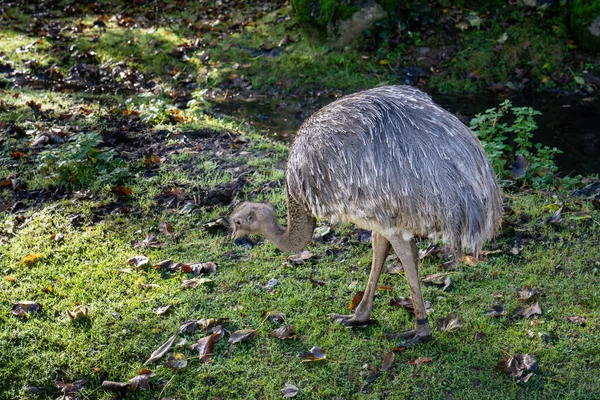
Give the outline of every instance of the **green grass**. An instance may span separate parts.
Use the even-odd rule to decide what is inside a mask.
[[[228,345],[224,339],[216,345],[214,359],[206,366],[186,347],[204,335],[200,332],[182,335],[188,343],[172,350],[186,354],[188,366],[178,371],[161,366],[164,360],[146,366],[157,373],[154,390],[129,394],[129,398],[156,398],[160,392],[166,398],[278,398],[285,382],[301,388],[297,398],[403,398],[407,397],[442,398],[450,393],[454,398],[586,398],[599,390],[595,376],[600,363],[597,310],[600,302],[598,287],[598,246],[600,239],[599,212],[561,192],[555,200],[544,193],[507,194],[507,204],[514,212],[506,217],[517,225],[516,234],[530,240],[516,257],[509,252],[515,241],[515,233],[509,232],[487,247],[502,249],[475,267],[463,265],[449,273],[453,284],[445,292],[425,287],[425,298],[432,302],[431,322],[456,310],[467,324],[454,333],[435,332],[433,341],[398,353],[392,368],[367,385],[365,363],[380,367],[384,355],[395,345],[382,335],[411,327],[413,320],[406,311],[388,305],[391,298],[409,295],[403,276],[384,274],[380,283],[394,286],[394,291],[377,293],[373,316],[380,322],[363,330],[349,330],[329,320],[327,313],[345,313],[351,296],[365,285],[370,261],[370,245],[355,241],[351,226],[334,227],[333,236],[347,241],[309,245],[316,257],[299,266],[289,264],[285,255],[264,241],[249,250],[232,244],[226,231],[206,231],[201,226],[231,212],[231,207],[201,207],[191,214],[181,215],[155,203],[154,196],[177,185],[189,193],[214,188],[231,181],[231,175],[219,172],[220,164],[233,161],[252,170],[252,177],[238,197],[274,201],[281,218],[285,211],[280,165],[286,157],[281,147],[250,134],[253,153],[243,157],[231,155],[226,159],[172,155],[148,178],[140,167],[131,164],[133,197],[122,201],[133,210],[127,215],[95,216],[94,209],[116,199],[107,189],[96,188],[95,200],[57,200],[35,205],[18,214],[32,220],[14,233],[1,234],[0,266],[4,279],[0,284],[0,346],[0,383],[5,398],[24,399],[33,396],[28,387],[39,387],[45,397],[55,397],[54,381],[86,379],[85,398],[111,398],[99,387],[103,380],[126,382],[141,370],[144,362],[186,319],[228,317],[227,332],[249,328],[258,329],[261,336],[247,343]],[[134,270],[125,261],[140,253],[149,256],[152,264],[167,258],[180,262],[217,262],[218,269],[213,283],[189,290],[178,287],[190,274],[161,272],[147,266]],[[527,286],[541,289],[539,324],[531,325],[532,320],[484,317],[483,312],[500,303],[510,312],[524,302],[517,300],[516,290]],[[540,368],[528,383],[517,384],[507,375],[493,370],[504,354],[531,353],[539,362]],[[268,332],[280,325],[264,320],[263,313],[277,310],[285,313],[298,332],[297,341],[283,341],[269,337]],[[43,310],[21,319],[11,314],[11,304],[25,299],[42,303]],[[569,206],[564,222],[557,226],[543,223],[552,212],[544,206],[561,200]],[[295,355],[318,345],[327,352],[327,362],[307,364]],[[147,233],[156,233],[165,246],[157,249],[134,249],[130,241],[143,239]],[[89,320],[71,322],[65,312],[77,305],[89,306]],[[437,258],[424,259],[421,275],[444,271]],[[158,234],[158,223],[163,220],[173,224],[175,236]],[[419,357],[432,357],[432,363],[413,367],[406,362]],[[32,252],[44,254],[41,260],[29,265],[21,261]],[[570,316],[586,316],[588,323],[584,328],[565,319]],[[273,294],[259,287],[272,278],[279,280]],[[18,215],[6,212],[0,222],[7,228]],[[152,310],[171,304],[171,312],[159,317]],[[595,219],[580,220],[570,217],[576,212],[585,212]],[[65,240],[58,243],[51,240],[52,233],[64,233]],[[325,286],[313,286],[308,277],[325,280]],[[159,288],[141,289],[140,283],[157,283]],[[528,223],[519,223],[521,213],[532,217]],[[11,189],[2,189],[2,197],[12,198]],[[485,332],[485,339],[474,340],[475,332]],[[273,189],[264,185],[274,181]]]
[[[0,399],[58,398],[57,381],[87,380],[80,399],[112,399],[100,386],[104,380],[126,382],[140,372],[149,356],[190,318],[228,318],[225,338],[216,345],[212,361],[204,365],[188,347],[206,333],[180,335],[186,342],[170,351],[184,353],[189,365],[179,371],[164,367],[164,358],[146,366],[156,373],[153,390],[127,393],[129,399],[280,398],[285,382],[298,386],[300,399],[409,398],[593,398],[600,390],[596,377],[600,364],[598,306],[600,216],[588,199],[575,199],[567,193],[506,189],[506,205],[513,210],[506,215],[505,233],[485,248],[494,251],[476,266],[461,265],[448,271],[453,282],[445,292],[427,286],[423,292],[434,308],[430,323],[454,310],[467,322],[459,331],[446,334],[435,330],[433,341],[398,352],[392,368],[367,384],[367,364],[380,368],[384,355],[398,343],[386,340],[383,335],[410,328],[415,321],[406,311],[389,305],[389,299],[409,294],[403,276],[384,274],[380,282],[395,289],[377,293],[373,314],[379,323],[362,330],[349,330],[329,320],[329,313],[347,313],[350,298],[366,284],[371,257],[370,246],[356,239],[354,226],[334,226],[327,242],[308,245],[315,256],[302,265],[290,264],[288,256],[262,240],[250,248],[232,244],[228,229],[210,229],[206,224],[229,216],[232,206],[210,198],[238,186],[234,200],[272,201],[279,217],[285,218],[284,173],[287,145],[270,141],[247,129],[243,121],[211,115],[201,93],[172,78],[179,70],[194,75],[194,85],[219,87],[233,74],[246,75],[255,87],[287,91],[301,85],[345,89],[373,85],[385,78],[375,60],[362,60],[354,50],[341,52],[308,46],[284,8],[264,13],[232,34],[221,25],[210,26],[203,16],[188,27],[186,22],[196,17],[192,10],[160,14],[164,24],[157,29],[121,26],[109,18],[106,28],[91,27],[97,16],[84,12],[76,17],[55,9],[56,21],[68,26],[82,25],[80,31],[65,30],[66,44],[47,37],[25,54],[13,50],[40,39],[25,28],[34,22],[29,14],[11,10],[1,29],[0,45],[14,69],[25,68],[32,59],[66,74],[79,60],[64,56],[71,45],[81,52],[95,51],[96,63],[112,66],[119,62],[157,82],[154,89],[87,93],[82,88],[59,91],[29,87],[0,90],[0,291]],[[115,144],[99,143],[89,155],[115,151],[114,163],[125,170],[124,176],[108,177],[106,166],[88,158],[68,159],[76,179],[57,182],[39,168],[39,152],[50,149],[60,157],[86,134],[123,135]],[[483,312],[500,303],[509,313],[520,304],[515,291],[526,286],[540,288],[543,314],[535,320],[484,317]],[[166,258],[179,262],[215,262],[219,265],[211,283],[184,290],[179,285],[192,274],[161,272],[151,266]],[[539,371],[526,383],[518,383],[493,368],[507,354],[529,353],[539,361]],[[267,336],[278,324],[264,319],[267,311],[282,311],[298,333],[297,339],[281,341]],[[197,38],[212,57],[206,64],[193,57],[188,62],[168,55],[176,46]],[[268,40],[275,44],[288,32],[292,40],[279,57],[252,56],[243,46],[257,49]],[[155,196],[178,187],[195,206],[192,210],[160,204]],[[24,300],[40,302],[43,310],[20,318],[11,313],[12,304]],[[229,333],[246,328],[258,329],[261,336],[247,343],[228,345]],[[60,130],[66,143],[30,148],[37,135]],[[326,362],[305,363],[296,355],[318,345],[328,353]],[[565,204],[564,221],[555,226],[545,222],[553,211],[547,206],[561,201]],[[144,239],[148,233],[158,235],[162,248],[135,249],[131,241]],[[440,258],[427,257],[420,267],[422,275],[445,271]],[[71,322],[66,312],[78,305],[88,307],[89,319]],[[175,99],[182,91],[197,99],[197,105],[178,109]],[[125,262],[140,253],[150,257],[150,264],[135,270]],[[132,196],[119,198],[110,190],[115,184],[131,188]],[[248,9],[233,9],[231,22],[249,17]],[[415,367],[407,364],[418,357],[431,357],[433,362]],[[566,319],[573,315],[587,318],[586,326],[578,326]],[[162,221],[172,224],[173,236],[158,232]],[[158,166],[144,164],[149,154],[162,157]],[[518,237],[525,246],[516,256],[510,252]],[[272,278],[279,280],[272,293],[261,288]],[[153,309],[171,304],[169,313],[158,316]],[[22,261],[30,254],[43,254],[34,264]],[[19,160],[11,155],[17,150],[28,154]],[[60,243],[51,238],[58,232],[65,236]],[[139,14],[150,19],[150,7]],[[478,331],[486,334],[484,339],[473,338]],[[326,282],[316,287],[310,279]],[[523,213],[531,218],[521,223]],[[145,290],[141,285],[159,285]]]

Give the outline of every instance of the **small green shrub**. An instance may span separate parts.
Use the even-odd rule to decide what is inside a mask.
[[[101,186],[107,184],[115,184],[127,177],[128,173],[125,162],[117,157],[116,153],[112,150],[99,150],[99,146],[102,142],[102,136],[97,133],[89,133],[76,136],[74,140],[52,149],[41,152],[38,156],[39,170],[43,174],[43,179],[48,185],[63,184],[73,187],[92,185]]]
[[[533,133],[538,127],[534,119],[540,112],[530,107],[515,107],[510,100],[505,100],[496,108],[491,108],[482,113],[476,115],[470,122],[471,129],[478,137],[496,173],[501,179],[510,177],[512,162],[519,154],[524,155],[530,163],[524,180],[536,187],[551,187],[555,185],[556,173],[558,169],[554,161],[555,155],[563,152],[559,149],[532,143]]]

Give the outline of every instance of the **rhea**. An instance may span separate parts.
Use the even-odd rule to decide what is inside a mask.
[[[418,274],[418,253],[413,235],[428,236],[444,240],[458,258],[464,250],[479,255],[484,241],[494,236],[501,218],[501,194],[493,171],[478,140],[470,130],[453,115],[434,103],[428,95],[410,86],[384,86],[345,96],[319,110],[303,123],[290,149],[286,175],[287,227],[281,227],[270,204],[244,202],[233,211],[231,218],[234,238],[249,234],[259,235],[269,240],[280,250],[290,252],[300,251],[311,241],[317,218],[329,220],[333,223],[350,222],[361,228],[372,231],[372,266],[363,298],[352,315],[333,314],[334,320],[349,326],[364,326],[369,322],[373,301],[381,271],[391,246],[402,264],[409,286],[416,317],[415,328],[401,334],[407,345],[430,339],[431,334]]]

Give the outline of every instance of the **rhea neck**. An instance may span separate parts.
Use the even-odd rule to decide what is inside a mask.
[[[273,243],[279,250],[287,252],[296,252],[305,248],[307,244],[311,241],[316,222],[315,217],[303,207],[288,194],[287,197],[287,227],[282,227],[278,222],[274,214],[265,223],[261,230],[262,236]]]

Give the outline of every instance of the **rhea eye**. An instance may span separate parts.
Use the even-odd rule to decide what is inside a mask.
[[[253,218],[251,215],[247,217],[247,221],[251,223],[253,222]]]

